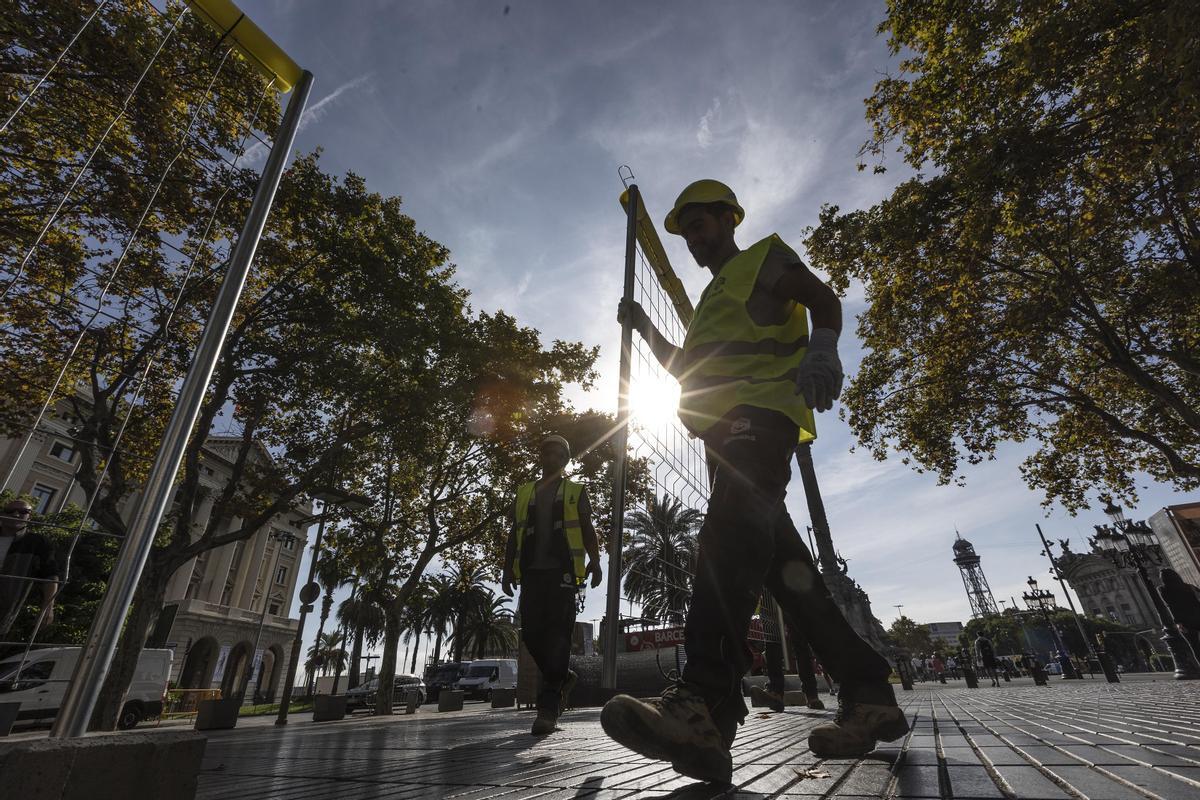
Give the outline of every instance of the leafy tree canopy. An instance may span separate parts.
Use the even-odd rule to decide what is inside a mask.
[[[1027,484],[1074,511],[1082,508],[1089,489],[1102,485],[1136,501],[1134,476],[1139,470],[1182,489],[1200,487],[1200,159],[1196,142],[1200,118],[1200,5],[1186,0],[1128,3],[1112,0],[1071,3],[996,0],[943,4],[892,0],[882,26],[894,54],[903,54],[900,75],[883,78],[866,104],[873,132],[862,153],[882,171],[885,152],[896,147],[914,173],[882,203],[849,213],[827,206],[806,239],[812,261],[843,291],[853,281],[863,282],[869,304],[857,327],[868,352],[844,399],[851,428],[878,459],[894,446],[944,482],[955,479],[961,464],[993,458],[1001,441],[1033,441],[1038,449],[1021,466]]]

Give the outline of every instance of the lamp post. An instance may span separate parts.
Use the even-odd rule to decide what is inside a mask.
[[[320,514],[298,520],[298,524],[307,524],[319,520],[318,531],[313,545],[307,582],[300,590],[301,607],[296,633],[293,639],[279,712],[275,724],[280,725],[287,724],[290,702],[300,656],[305,622],[308,612],[312,610],[312,604],[319,594],[319,587],[314,580],[316,566],[320,557],[322,539],[330,507],[335,504],[346,510],[364,510],[373,504],[369,498],[333,490],[314,494],[313,499],[322,503],[322,509]]]
[[[1030,576],[1027,582],[1031,591],[1023,593],[1022,597],[1028,607],[1032,610],[1040,610],[1052,633],[1058,654],[1058,660],[1062,667],[1064,679],[1077,679],[1081,677],[1077,671],[1050,615],[1050,611],[1058,608],[1052,590],[1039,589],[1037,580]]]
[[[254,643],[250,653],[251,662],[250,669],[244,671],[239,693],[244,705],[248,685],[256,669],[261,672],[262,659],[257,658],[258,648],[268,609],[270,590],[272,578],[278,567],[278,563],[282,548],[282,543],[286,541],[295,541],[299,538],[288,532],[273,532],[269,534],[268,538],[277,542],[276,550],[273,563],[271,568],[264,577],[262,596],[262,608],[256,631]],[[256,683],[256,691],[261,685],[261,673],[259,679]]]
[[[1162,633],[1161,637],[1171,654],[1175,665],[1174,678],[1179,680],[1200,678],[1200,668],[1188,645],[1179,634],[1173,616],[1163,601],[1147,571],[1149,565],[1162,566],[1165,562],[1152,530],[1143,522],[1136,523],[1126,519],[1122,509],[1108,497],[1101,497],[1105,502],[1104,512],[1112,519],[1113,526],[1096,526],[1097,535],[1091,540],[1113,563],[1117,568],[1132,567],[1136,569],[1158,617]]]

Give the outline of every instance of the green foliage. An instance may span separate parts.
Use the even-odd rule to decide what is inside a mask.
[[[944,482],[954,479],[961,464],[993,458],[1001,441],[1034,441],[1039,448],[1021,467],[1026,483],[1075,511],[1093,487],[1107,487],[1135,502],[1134,474],[1141,471],[1184,490],[1200,486],[1200,258],[1200,153],[1195,144],[1200,122],[1200,5],[1186,0],[1133,4],[1112,0],[1073,3],[972,0],[953,4],[892,0],[883,25],[894,53],[904,55],[900,74],[881,79],[866,107],[874,133],[863,154],[877,160],[896,147],[915,174],[877,206],[847,213],[828,206],[806,240],[810,256],[841,291],[861,280],[869,303],[857,330],[868,352],[844,399],[855,436],[879,459],[893,446]]]
[[[902,615],[888,628],[887,633],[900,648],[908,652],[912,656],[932,653],[937,649],[934,644],[928,627]]]
[[[690,601],[698,551],[698,531],[704,516],[699,510],[685,507],[679,498],[664,493],[646,510],[635,510],[625,517],[625,529],[629,539],[623,558],[624,588],[627,597],[642,605],[642,616],[661,619],[670,624],[682,624]]]

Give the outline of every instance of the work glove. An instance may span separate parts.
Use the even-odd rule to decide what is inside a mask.
[[[596,588],[601,584],[603,576],[602,570],[598,563],[594,560],[588,562],[586,569],[586,573],[591,575],[591,587]]]
[[[627,301],[623,297],[618,306],[617,321],[623,325],[627,317],[630,321],[631,327],[636,330],[646,339],[646,327],[649,322],[649,318],[640,304],[635,301]]]
[[[796,394],[802,394],[808,407],[814,411],[821,412],[830,410],[834,401],[839,397],[842,388],[844,375],[836,347],[838,334],[830,328],[816,328],[811,333],[806,353],[797,369]]]

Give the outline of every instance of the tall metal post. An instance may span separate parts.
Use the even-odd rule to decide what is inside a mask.
[[[1090,656],[1100,665],[1108,682],[1119,682],[1119,677],[1095,649],[1091,640],[1088,636],[1072,599],[1065,580],[1053,557],[1047,540],[1039,524],[1035,522],[1035,527],[1043,544],[1045,554],[1050,562],[1052,569],[1052,573],[1058,581],[1071,611],[1078,630]]]
[[[282,548],[282,541],[286,538],[292,539],[291,533],[278,536],[271,534],[268,539],[274,539],[277,545],[276,550],[271,568],[264,577],[262,597],[262,607],[250,656],[251,660],[250,669],[244,672],[239,691],[242,704],[245,704],[245,697],[248,686],[254,675],[256,659],[269,603],[269,593],[272,577],[277,568]],[[259,678],[256,684],[256,690],[261,689],[261,673],[262,659],[258,661]]]
[[[294,88],[218,294],[147,479],[106,592],[97,611],[50,734],[53,739],[84,736],[111,664],[124,622],[168,502],[183,455],[213,373],[298,130],[300,119],[311,90],[313,75],[306,70]]]
[[[839,567],[825,510],[816,477],[811,450],[811,442],[804,442],[796,446],[796,459],[799,469],[812,524],[811,530],[816,540],[818,561],[822,572],[829,576],[839,573]]]
[[[629,411],[629,392],[631,369],[633,327],[631,317],[627,315],[622,323],[620,361],[619,394],[617,424],[613,439],[614,452],[613,473],[613,513],[609,542],[608,578],[606,612],[607,625],[604,634],[604,647],[600,685],[606,689],[616,689],[616,661],[618,644],[621,640],[620,631],[620,592],[622,568],[622,552]],[[627,213],[628,217],[623,294],[623,301],[627,304],[633,302],[635,289],[636,231],[640,193],[636,183],[628,187]]]
[[[275,725],[287,725],[289,707],[301,652],[304,627],[310,604],[301,597],[302,603],[296,633],[293,639],[280,706]],[[320,556],[322,539],[327,519],[328,504],[324,502],[310,560],[310,568],[305,586],[313,583],[317,564]]]

